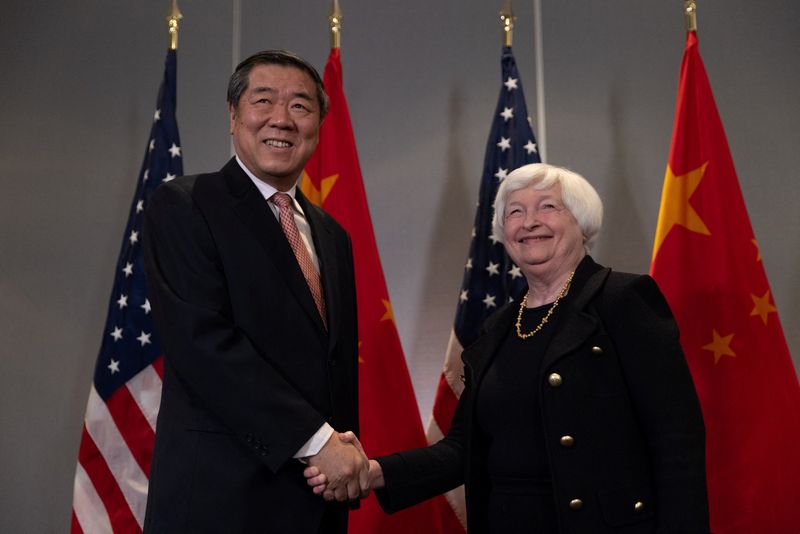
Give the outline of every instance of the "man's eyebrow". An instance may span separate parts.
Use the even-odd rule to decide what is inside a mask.
[[[310,101],[314,101],[313,100],[312,96],[308,93],[304,91],[300,91],[298,92],[294,92],[292,96],[296,98],[300,98],[304,100]]]

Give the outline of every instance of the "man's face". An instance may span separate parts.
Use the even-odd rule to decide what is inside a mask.
[[[315,83],[307,73],[295,67],[281,65],[264,64],[253,67],[249,74],[248,85],[236,106],[229,105],[230,129],[236,153],[244,164],[256,177],[279,190],[288,190],[295,182],[317,145],[320,122],[320,111],[317,99]]]

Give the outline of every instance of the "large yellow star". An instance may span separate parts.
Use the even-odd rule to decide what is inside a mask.
[[[394,317],[393,312],[390,301],[385,299],[381,299],[384,305],[385,309],[385,313],[382,317],[380,321],[390,320],[394,322]]]
[[[300,186],[303,193],[312,203],[322,208],[322,206],[337,180],[339,176],[339,174],[332,175],[321,179],[319,188],[316,187],[308,173],[304,170],[303,172]]]
[[[754,307],[749,316],[760,316],[764,324],[767,324],[769,313],[777,312],[777,308],[770,303],[770,292],[768,289],[765,294],[761,297],[751,294],[751,297],[754,303]]]
[[[735,357],[736,355],[730,347],[730,344],[734,334],[731,334],[727,336],[720,336],[716,330],[712,330],[713,341],[701,348],[714,352],[714,363],[716,364],[723,355]]]
[[[704,175],[708,161],[700,167],[680,176],[675,176],[670,166],[668,164],[665,176],[653,253],[654,259],[661,245],[672,227],[676,225],[684,226],[691,231],[705,235],[710,235],[710,232],[703,221],[688,201],[698,187]]]

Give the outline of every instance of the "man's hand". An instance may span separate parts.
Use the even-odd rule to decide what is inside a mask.
[[[327,474],[316,465],[311,465],[304,470],[304,475],[307,479],[307,483],[312,487],[315,494],[321,494],[327,500],[344,500],[338,498],[336,491],[330,486]],[[375,460],[369,460],[368,467],[368,477],[366,490],[362,487],[362,497],[365,497],[373,489],[379,489],[385,486],[381,465]],[[349,432],[334,434],[342,443],[353,444],[364,455],[363,449],[359,441],[353,432]]]
[[[314,493],[323,493],[326,500],[348,501],[366,497],[370,492],[369,479],[369,463],[360,445],[352,432],[341,434],[334,432],[329,440],[317,454],[308,458],[309,467],[305,471],[312,469],[318,475],[324,473],[326,484],[325,489]],[[346,434],[349,442],[340,438]]]

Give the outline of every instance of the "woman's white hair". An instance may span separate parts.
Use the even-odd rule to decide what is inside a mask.
[[[592,247],[601,228],[603,213],[602,201],[593,186],[581,175],[564,168],[542,163],[523,165],[511,172],[503,181],[498,189],[494,204],[493,233],[495,239],[505,244],[503,231],[506,204],[510,195],[516,191],[531,186],[536,190],[544,190],[560,183],[563,204],[575,218],[585,238],[585,247],[588,252]]]

